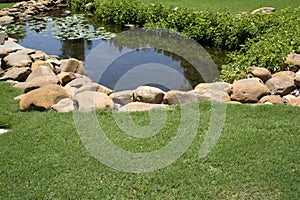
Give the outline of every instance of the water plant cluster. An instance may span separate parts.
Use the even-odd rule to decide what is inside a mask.
[[[40,34],[46,35],[51,34],[59,40],[72,40],[85,39],[90,40],[109,39],[115,36],[115,34],[107,31],[102,27],[95,28],[95,27],[89,24],[84,15],[80,14],[73,14],[75,15],[64,17],[58,17],[58,18],[47,16],[34,19],[29,21],[25,24],[12,25],[8,25],[0,26],[0,30],[6,31],[10,36],[15,37],[19,39],[25,36],[26,31],[27,27],[29,31],[35,31]]]
[[[76,0],[69,0],[68,3],[74,9],[94,12],[96,19],[121,26],[128,24],[135,24],[144,27],[158,27],[170,29],[180,32],[198,41],[200,44],[223,48],[232,51],[228,56],[229,58],[226,64],[222,67],[221,74],[224,81],[231,82],[236,79],[244,78],[246,69],[250,66],[254,65],[267,68],[273,73],[290,68],[285,63],[285,58],[291,51],[300,52],[300,31],[300,8],[293,9],[289,8],[278,11],[272,14],[260,14],[241,13],[236,15],[225,11],[204,11],[196,12],[192,9],[182,8],[176,9],[158,4],[147,4],[138,0],[86,0],[82,1]]]

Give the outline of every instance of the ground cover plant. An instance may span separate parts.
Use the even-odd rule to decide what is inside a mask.
[[[134,174],[120,172],[107,167],[91,156],[85,148],[81,141],[74,125],[72,113],[42,112],[18,112],[18,101],[11,99],[22,92],[11,87],[9,83],[0,83],[1,90],[0,103],[0,126],[10,128],[9,132],[0,136],[0,194],[3,199],[62,199],[69,198],[104,199],[205,199],[298,199],[300,193],[299,189],[300,165],[299,161],[300,137],[297,124],[298,120],[299,108],[280,106],[256,106],[228,105],[226,122],[221,136],[213,151],[204,159],[200,159],[198,152],[208,125],[210,117],[210,102],[200,102],[201,120],[197,135],[192,145],[182,157],[171,165],[161,170],[152,173]],[[180,107],[175,107],[167,112],[168,120],[162,132],[148,140],[138,140],[121,132],[116,124],[110,111],[97,111],[96,115],[104,129],[108,130],[107,135],[117,146],[132,152],[145,152],[154,150],[162,147],[172,140],[177,129],[176,125],[180,120]],[[132,117],[139,125],[146,125],[150,122],[147,112],[132,113]]]
[[[0,9],[6,8],[10,8],[15,4],[13,3],[0,3]]]

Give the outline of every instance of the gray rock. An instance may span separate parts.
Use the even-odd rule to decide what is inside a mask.
[[[132,97],[133,93],[133,91],[131,90],[126,90],[124,91],[116,92],[109,95],[111,99],[112,99],[115,104],[121,104],[119,105],[123,106],[133,101]]]
[[[0,45],[4,45],[6,37],[6,33],[4,31],[0,31]]]
[[[1,63],[1,68],[3,69],[7,69],[11,67],[30,67],[32,63],[30,56],[25,54],[19,53],[15,52],[17,53],[11,53],[5,57],[3,59]]]
[[[14,23],[14,17],[8,16],[3,16],[1,17],[0,18],[0,25],[4,25],[11,24],[13,21]]]
[[[63,99],[59,101],[51,107],[54,110],[58,112],[67,112],[74,111],[75,109],[73,103],[73,102],[70,98],[67,98]]]
[[[85,84],[77,90],[77,94],[78,93],[85,91],[93,91],[100,92],[104,93],[108,95],[114,92],[110,89],[102,85],[95,83],[89,82]]]
[[[300,87],[300,72],[299,70],[296,74],[294,81],[296,86]]]
[[[287,64],[293,65],[300,66],[300,54],[292,53],[288,55],[286,59]]]
[[[133,101],[135,101],[147,103],[154,103],[158,104],[162,103],[165,93],[165,92],[157,88],[149,86],[139,86],[133,93]]]
[[[296,86],[294,81],[295,77],[296,76],[294,72],[288,71],[281,71],[283,72],[279,72],[273,75],[271,79],[270,79],[266,82],[266,86],[268,87],[272,94],[284,96],[290,93],[296,89]]]

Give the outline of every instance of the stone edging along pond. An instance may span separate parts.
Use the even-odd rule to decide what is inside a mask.
[[[93,110],[102,109],[108,110],[115,109],[122,111],[143,111],[155,108],[166,108],[170,105],[186,103],[194,101],[209,100],[218,102],[243,104],[284,104],[292,106],[300,106],[300,71],[284,71],[276,73],[272,75],[267,69],[253,66],[249,68],[247,72],[249,78],[241,80],[237,80],[232,84],[223,82],[207,83],[202,83],[198,85],[192,91],[177,91],[173,90],[165,92],[157,88],[146,86],[141,86],[134,90],[116,92],[102,85],[95,83],[86,75],[83,62],[74,58],[61,60],[56,56],[49,56],[43,51],[28,49],[22,49],[18,50],[0,50],[1,67],[4,71],[1,75],[0,80],[10,82],[14,87],[23,89],[25,93],[15,98],[20,100],[19,107],[21,111],[36,110],[42,111],[46,110],[53,109],[59,112],[65,112],[72,111],[76,109],[83,112],[88,112]],[[8,23],[8,21],[3,20],[3,14],[11,19],[10,23],[20,18],[21,13],[29,13],[28,9],[22,10],[17,10],[20,8],[24,9],[25,5],[29,8],[33,8],[38,12],[44,12],[51,9],[45,5],[52,5],[65,6],[64,1],[59,1],[49,0],[36,3],[35,1],[23,2],[15,5],[13,9],[7,9],[0,11],[0,23]],[[300,65],[300,54],[289,54],[286,59],[287,63],[296,66],[294,69],[299,69]]]

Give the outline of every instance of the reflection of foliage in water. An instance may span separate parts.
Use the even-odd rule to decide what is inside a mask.
[[[114,44],[121,52],[123,48],[137,49],[146,48],[144,47],[153,48],[159,53],[162,53],[167,56],[181,63],[181,65],[183,68],[185,77],[190,81],[191,85],[195,85],[195,83],[204,82],[210,82],[218,79],[220,77],[215,77],[216,73],[216,68],[214,63],[207,52],[198,43],[191,39],[178,33],[167,30],[157,29],[134,29],[134,30],[123,33],[117,35],[117,37],[111,39],[110,42]],[[202,78],[202,77],[206,80],[198,80]],[[201,74],[198,73],[197,69],[200,71]],[[197,68],[196,70],[195,65]]]
[[[90,25],[83,15],[76,14],[74,15],[61,18],[56,18],[47,16],[31,20],[27,23],[31,31],[35,31],[46,36],[50,33],[56,38],[60,40],[72,40],[85,39],[89,40],[110,39],[116,35],[107,31],[102,27],[94,28],[94,26]],[[20,39],[24,38],[26,34],[26,24],[13,24],[11,25],[6,25],[0,26],[0,30],[6,31],[10,36],[15,38]]]

